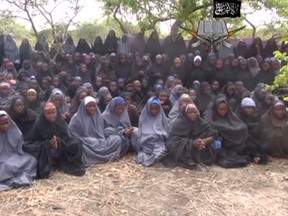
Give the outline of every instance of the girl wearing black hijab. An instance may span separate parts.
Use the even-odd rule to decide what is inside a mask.
[[[244,41],[240,40],[237,45],[233,50],[233,52],[235,56],[235,58],[238,58],[239,56],[243,56],[241,57],[246,58],[248,53],[248,49],[246,43]]]
[[[157,32],[155,31],[153,32],[152,32],[147,42],[146,47],[146,53],[149,53],[151,56],[152,61],[154,61],[157,54],[162,53],[162,48],[159,40],[159,36]]]
[[[30,59],[31,51],[32,51],[31,46],[27,38],[23,39],[21,44],[19,48],[20,58],[20,64],[22,65],[24,60],[26,59]]]
[[[52,166],[57,166],[66,173],[71,175],[80,176],[84,175],[85,171],[82,161],[82,152],[83,150],[81,142],[79,140],[69,137],[67,125],[64,119],[61,118],[59,113],[54,103],[49,102],[44,105],[42,113],[36,121],[31,131],[31,135],[27,138],[27,142],[24,144],[24,150],[32,155],[37,158],[38,162],[37,168],[37,172],[38,178],[48,178],[52,170]]]
[[[258,55],[262,55],[260,56],[264,57],[264,50],[261,38],[257,37],[258,38],[255,38],[249,49],[248,53],[248,57],[256,57]]]
[[[255,78],[256,83],[263,83],[268,85],[272,85],[274,81],[274,79],[276,75],[274,71],[272,70],[270,62],[266,61],[264,61],[259,72],[258,73]]]
[[[275,40],[275,38],[272,38],[268,40],[265,46],[264,51],[264,57],[268,58],[273,57],[274,57],[274,54],[273,53],[279,49],[279,48]]]
[[[94,43],[92,47],[92,52],[95,54],[97,54],[101,56],[105,54],[105,48],[101,37],[99,36],[98,35],[95,39]]]
[[[81,54],[85,53],[88,54],[90,53],[91,49],[88,43],[87,43],[86,39],[80,38],[82,39],[79,39],[77,47],[76,46],[75,52],[79,52]]]
[[[117,53],[117,48],[118,44],[115,32],[114,30],[110,30],[104,42],[105,53],[111,54],[112,53]]]
[[[25,99],[21,96],[14,96],[12,100],[10,108],[8,112],[11,118],[16,124],[21,132],[22,132],[24,140],[26,140],[28,137],[30,133],[32,127],[38,116],[37,113],[32,110],[28,108],[27,104],[25,103]]]
[[[246,125],[232,112],[226,99],[224,95],[220,95],[215,98],[214,102],[210,109],[206,112],[205,116],[205,120],[209,122],[213,129],[218,132],[217,143],[220,149],[220,151],[215,164],[225,168],[230,168],[243,167],[247,166],[249,162],[249,157],[242,155],[246,146],[246,142],[248,137],[248,129]]]
[[[184,110],[179,116],[176,120],[172,127],[172,129],[167,141],[166,146],[168,153],[168,157],[163,160],[164,164],[170,166],[179,166],[190,169],[195,169],[198,163],[208,165],[212,165],[214,161],[215,157],[213,146],[216,135],[211,126],[205,120],[200,117],[200,114],[197,108],[194,104],[188,104]]]

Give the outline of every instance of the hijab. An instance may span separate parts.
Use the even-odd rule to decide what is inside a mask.
[[[102,116],[107,124],[112,127],[117,128],[118,126],[122,126],[126,128],[131,127],[131,124],[129,116],[127,109],[125,100],[121,97],[115,97],[109,104],[106,108],[102,115]],[[115,107],[119,105],[125,106],[124,111],[121,116],[117,115],[115,111]]]
[[[0,83],[0,88],[4,87],[4,86],[8,88],[9,88],[9,92],[7,96],[3,97],[0,92],[0,105],[5,106],[7,106],[11,104],[13,96],[15,95],[15,92],[9,83],[5,82],[1,82],[3,83]]]
[[[219,96],[215,98],[212,108],[207,111],[205,116],[205,120],[207,120],[215,130],[217,130],[223,139],[229,142],[239,145],[246,141],[248,134],[247,126],[230,110],[229,105],[226,99],[223,95],[219,95]],[[228,112],[226,116],[222,117],[219,115],[217,110],[219,106],[222,102],[226,104],[228,108]]]
[[[65,96],[61,90],[56,88],[54,89],[53,89],[51,94],[48,100],[48,102],[54,102],[54,99],[56,95],[61,95],[63,97],[63,101],[61,107],[58,108],[59,111],[61,115],[64,115],[67,111],[68,113],[68,106]]]
[[[169,99],[172,105],[174,106],[174,105],[181,95],[179,95],[179,90],[184,88],[183,87],[183,86],[179,84],[177,85],[172,89]]]

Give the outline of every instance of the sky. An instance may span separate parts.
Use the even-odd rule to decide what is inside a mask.
[[[83,3],[84,7],[80,12],[75,19],[75,22],[86,22],[93,21],[96,19],[100,21],[105,19],[103,10],[101,9],[101,5],[94,0],[79,0]],[[270,11],[260,10],[258,11],[257,11],[252,14],[247,15],[247,17],[254,25],[258,26],[264,24],[266,19],[266,22],[272,20],[275,15]],[[65,12],[67,12],[67,9],[68,5],[61,5],[62,6],[57,10],[53,14],[55,18],[55,21],[58,21],[65,20]],[[168,34],[173,23],[173,20],[161,23],[160,28],[161,32],[164,34]],[[44,21],[45,20],[40,18],[42,17],[37,17],[37,19],[35,19],[35,23],[38,28],[44,28],[45,26],[43,25]],[[25,21],[21,19],[16,20],[30,29],[31,27],[29,23],[30,22]],[[10,7],[9,5],[1,4],[1,7],[5,8],[6,7]],[[249,26],[250,25],[246,23],[248,28]]]

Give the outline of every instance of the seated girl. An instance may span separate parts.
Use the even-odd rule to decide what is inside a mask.
[[[260,134],[260,119],[256,109],[256,105],[253,99],[249,98],[244,98],[241,103],[241,106],[237,113],[239,118],[247,125],[248,129],[248,137],[246,143],[246,147],[244,151],[250,158],[251,161],[256,163],[259,164],[266,164],[267,162],[267,155],[261,145],[260,140]]]
[[[136,129],[132,127],[127,109],[125,100],[121,97],[115,97],[109,104],[106,108],[102,115],[104,119],[105,127],[104,132],[106,137],[109,137],[111,135],[118,135],[120,136],[122,140],[121,155],[124,155],[130,147],[130,143],[133,139],[135,142],[134,129]],[[134,139],[131,138],[134,137]]]
[[[27,92],[26,102],[28,106],[28,108],[32,110],[38,114],[40,114],[42,109],[41,108],[41,103],[39,98],[38,95],[37,91],[33,89],[29,89]]]
[[[33,125],[36,120],[38,116],[39,115],[27,107],[27,105],[25,102],[24,98],[21,96],[14,96],[12,100],[12,102],[8,112],[13,121],[14,121],[19,129],[23,135],[25,141],[27,139],[33,126]]]
[[[0,165],[1,163],[0,170],[0,191],[21,186],[28,185],[32,184],[33,179],[36,177],[36,172],[37,160],[32,156],[28,154],[23,152],[22,147],[24,142],[22,134],[17,126],[5,111],[0,111]]]
[[[188,94],[182,94],[178,100],[172,108],[168,116],[169,120],[169,123],[170,127],[173,123],[178,117],[183,110],[184,112],[185,107],[190,103],[194,103],[193,102],[191,98]]]
[[[5,82],[1,82],[3,83],[0,83],[0,110],[5,110],[6,112],[9,108],[11,104],[12,99],[15,94],[15,92],[9,83]]]
[[[275,101],[267,113],[262,116],[261,121],[261,143],[264,149],[272,156],[284,158],[288,158],[288,141],[287,143],[288,137],[288,116],[286,110],[285,104],[281,101],[277,100],[279,101]]]
[[[246,124],[241,121],[230,109],[230,107],[224,95],[218,95],[215,99],[211,109],[208,110],[205,115],[205,119],[211,124],[212,128],[218,132],[217,142],[220,142],[221,150],[218,156],[216,163],[220,166],[227,168],[243,167],[248,165],[249,159],[248,157],[244,155],[242,156],[244,150],[246,146],[246,141],[248,137],[248,130]]]
[[[142,112],[139,119],[139,124],[137,133],[136,138],[137,136],[137,142],[135,148],[137,155],[136,162],[145,166],[150,166],[164,157],[166,153],[165,145],[168,135],[167,133],[168,129],[168,122],[165,114],[161,106],[161,103],[159,99],[155,97],[149,99]]]
[[[79,107],[78,111],[72,118],[69,124],[69,131],[73,137],[80,139],[83,144],[83,153],[82,160],[85,166],[89,166],[94,164],[98,164],[113,161],[119,158],[121,153],[122,141],[120,135],[111,135],[107,138],[105,137],[104,130],[104,120],[99,109],[98,108],[96,103],[96,99],[88,95],[81,103]]]
[[[178,84],[174,86],[169,97],[169,99],[171,103],[171,104],[173,107],[176,102],[184,92],[184,90],[183,85],[179,84]]]
[[[34,124],[30,135],[27,139],[27,141],[24,145],[24,150],[32,155],[38,159],[37,172],[38,178],[47,178],[50,174],[53,166],[56,166],[66,173],[71,175],[80,176],[84,175],[85,171],[81,160],[82,152],[82,144],[76,139],[69,137],[68,132],[67,125],[65,121],[58,112],[55,103],[49,102],[44,105],[42,113]]]
[[[157,95],[161,102],[161,104],[162,108],[168,118],[169,111],[170,112],[172,108],[172,107],[171,103],[169,99],[169,95],[167,91],[165,90],[161,90]]]
[[[61,116],[62,116],[65,120],[68,115],[69,109],[65,96],[61,90],[59,89],[53,89],[53,90],[48,100],[48,102],[53,102],[56,106],[59,111]]]
[[[214,143],[215,133],[210,125],[204,120],[200,116],[200,114],[197,108],[194,104],[190,103],[185,108],[178,117],[172,127],[172,129],[167,141],[166,146],[168,153],[168,157],[164,160],[166,165],[173,166],[181,166],[185,168],[192,169],[196,168],[197,164],[199,163],[207,165],[210,165],[214,162],[215,156],[213,148],[214,148]]]

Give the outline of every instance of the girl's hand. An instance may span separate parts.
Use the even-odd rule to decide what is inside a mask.
[[[58,148],[58,144],[57,139],[54,135],[50,141],[50,144],[52,148],[57,149]]]

